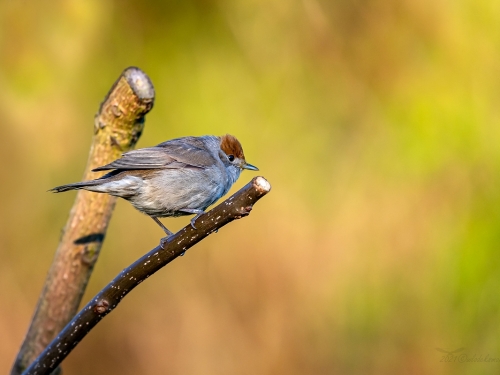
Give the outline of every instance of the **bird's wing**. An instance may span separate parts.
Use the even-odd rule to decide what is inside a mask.
[[[201,146],[205,146],[193,137],[186,137],[165,142],[153,147],[135,150],[124,153],[121,158],[116,160],[109,164],[97,168],[92,171],[117,170],[159,169],[163,168],[170,169],[184,168],[188,167],[195,168],[206,168],[214,164],[214,157]]]

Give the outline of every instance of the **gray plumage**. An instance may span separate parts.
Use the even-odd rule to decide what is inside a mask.
[[[50,190],[54,192],[61,192],[77,189],[83,189],[94,192],[105,193],[128,200],[136,209],[154,218],[186,215],[196,213],[197,215],[192,221],[193,227],[195,219],[227,192],[238,178],[242,169],[259,170],[246,162],[241,145],[237,139],[230,135],[219,136],[186,137],[170,140],[153,147],[134,150],[123,154],[121,158],[94,170],[99,171],[110,170],[110,172],[98,179],[59,186]],[[156,219],[154,220],[169,234],[167,229]]]

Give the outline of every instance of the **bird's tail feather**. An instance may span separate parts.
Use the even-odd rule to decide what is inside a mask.
[[[92,181],[86,181],[68,184],[55,187],[49,190],[50,191],[56,193],[72,190],[84,189],[88,187],[97,185],[102,183],[102,181],[94,180],[90,180]]]

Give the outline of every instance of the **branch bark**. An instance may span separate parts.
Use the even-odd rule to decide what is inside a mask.
[[[106,194],[93,194],[82,190],[78,193],[46,280],[28,331],[11,371],[11,375],[19,375],[43,350],[75,315],[100,251],[116,199]],[[114,84],[102,104],[95,118],[94,135],[85,172],[84,179],[93,179],[99,176],[90,170],[119,158],[121,154],[134,147],[142,132],[144,125],[144,117],[152,108],[154,101],[154,88],[147,75],[137,68],[132,67],[125,70]]]
[[[181,255],[191,247],[212,233],[234,220],[248,215],[256,202],[270,191],[271,185],[262,177],[256,177],[239,191],[225,201],[197,219],[196,224],[196,229],[188,225],[175,234],[169,237],[162,247],[158,246],[126,268],[110,283],[93,298],[74,318],[57,337],[29,367],[22,375],[41,375],[50,374],[66,357],[97,323],[110,313],[129,292],[147,278],[176,258]]]

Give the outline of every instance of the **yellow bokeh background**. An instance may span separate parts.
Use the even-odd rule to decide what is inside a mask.
[[[0,3],[0,310],[0,372],[7,374],[24,336],[75,194],[49,194],[47,189],[81,179],[92,134],[94,113],[115,79],[127,66],[138,66],[151,77],[157,96],[138,147],[147,147],[178,136],[233,133],[242,141],[247,158],[272,185],[272,192],[256,205],[251,215],[218,231],[139,286],[81,342],[62,365],[67,374],[497,374],[500,369],[500,297],[500,146],[500,2],[491,0],[338,0],[244,1],[202,0],[175,1],[61,0],[32,2],[6,0]],[[134,210],[126,201],[118,202],[99,260],[84,299],[84,304],[126,266],[156,245],[163,233],[150,219]],[[164,219],[166,226],[176,230],[189,223],[189,218]],[[236,191],[257,174],[245,171],[231,192]],[[450,357],[445,353],[464,348]]]

